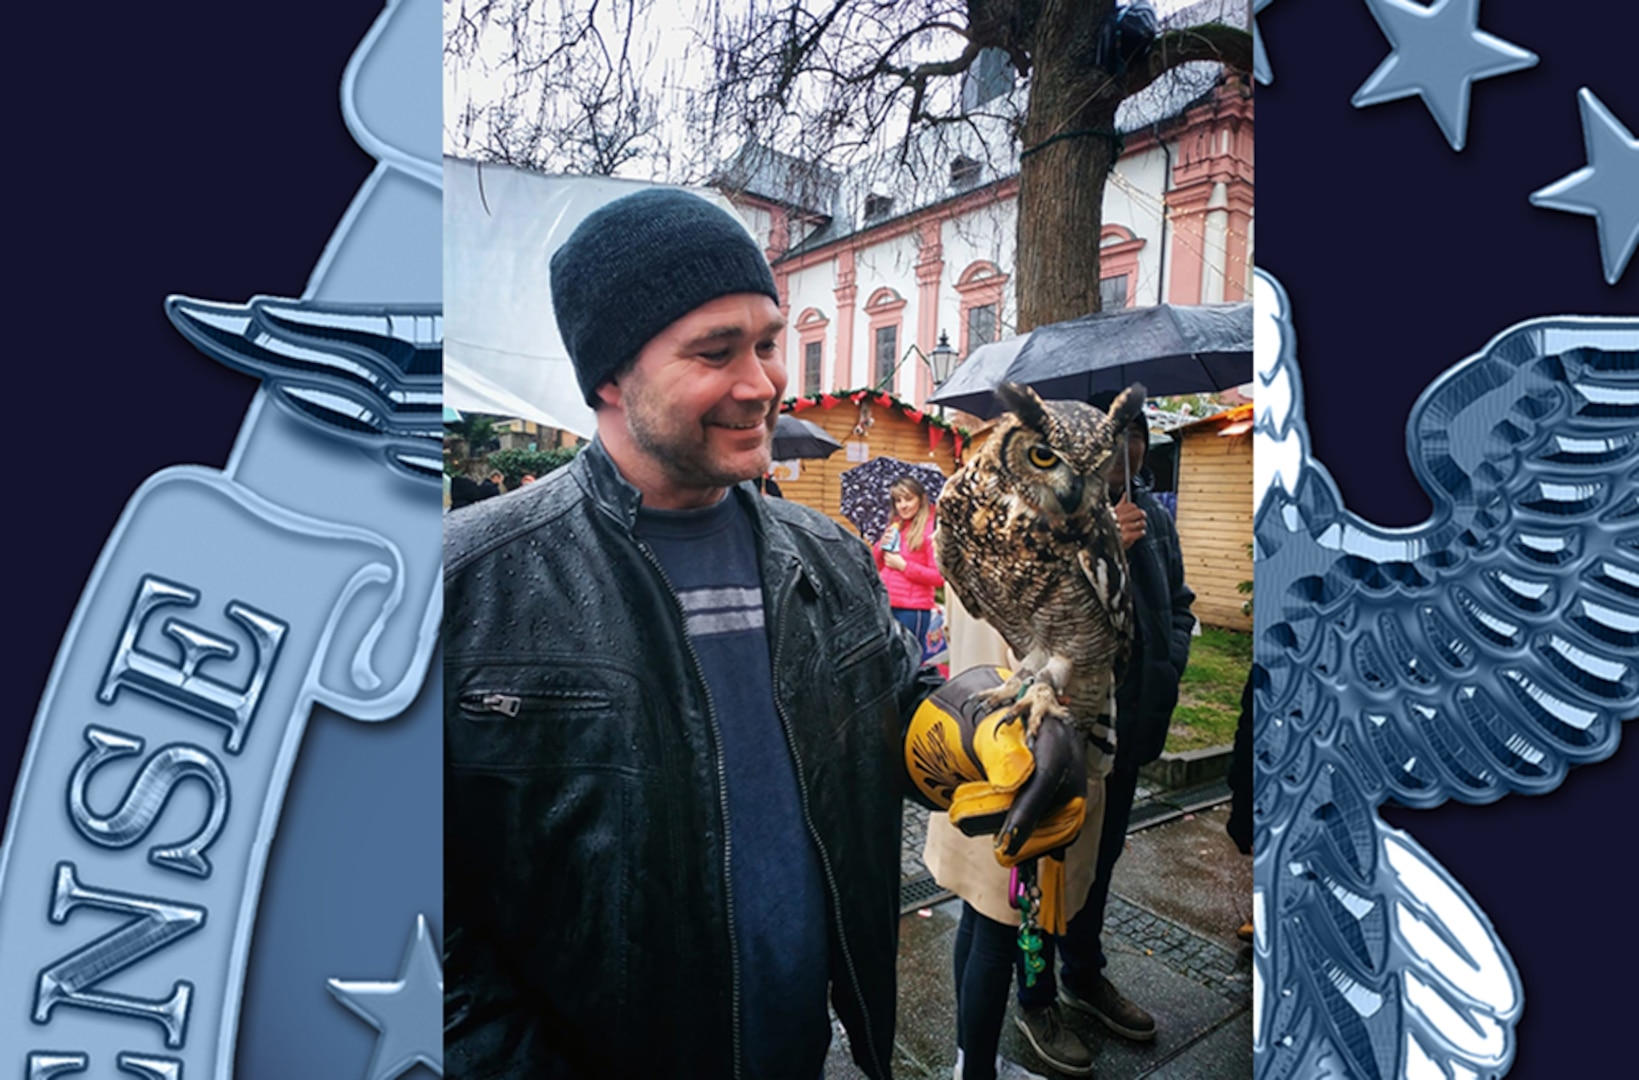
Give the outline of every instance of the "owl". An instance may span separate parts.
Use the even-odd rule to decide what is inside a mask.
[[[983,446],[945,485],[940,499],[936,551],[941,571],[968,611],[997,630],[1021,661],[1012,678],[987,696],[990,708],[1010,704],[1013,717],[1023,717],[1031,738],[1049,714],[1104,743],[1113,724],[1115,689],[1130,648],[1133,624],[1126,559],[1108,493],[1108,477],[1118,452],[1125,453],[1124,430],[1142,411],[1146,390],[1135,383],[1112,401],[1110,415],[1080,401],[1044,401],[1028,387],[1005,383],[996,394],[1008,411]]]

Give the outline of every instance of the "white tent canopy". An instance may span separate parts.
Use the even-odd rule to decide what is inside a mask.
[[[590,438],[594,430],[593,414],[582,398],[552,310],[549,277],[549,258],[585,217],[609,201],[656,185],[619,179],[546,175],[510,166],[444,159],[444,403],[459,410],[522,418]],[[716,191],[694,191],[732,213],[734,208]]]

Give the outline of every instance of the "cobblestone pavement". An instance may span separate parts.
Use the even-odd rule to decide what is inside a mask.
[[[1111,977],[1127,996],[1155,1014],[1160,1035],[1152,1044],[1134,1044],[1110,1036],[1080,1014],[1067,1013],[1065,1022],[1093,1048],[1098,1080],[1238,1080],[1251,1077],[1251,950],[1235,941],[1234,930],[1250,910],[1250,868],[1221,832],[1227,806],[1207,806],[1217,795],[1210,791],[1173,792],[1140,789],[1128,851],[1119,864],[1107,912],[1105,943]],[[900,1000],[892,1069],[899,1080],[943,1080],[951,1075],[955,1041],[955,1002],[949,967],[961,905],[933,883],[921,861],[929,811],[906,804],[902,844],[902,918],[899,963]],[[1011,1002],[1000,1049],[1005,1056],[1047,1076],[1056,1075],[1038,1060],[1013,1026]],[[825,1074],[838,1080],[856,1080],[863,1075],[851,1062],[846,1038],[838,1026]]]
[[[1219,992],[1234,1006],[1251,1007],[1251,955],[1248,949],[1233,950],[1113,894],[1107,903],[1105,919],[1106,936],[1112,933],[1121,939],[1113,943],[1116,948],[1128,948],[1160,960],[1176,971]]]
[[[922,857],[930,811],[914,804],[906,803],[903,817],[901,854],[902,882],[909,882],[927,874]]]

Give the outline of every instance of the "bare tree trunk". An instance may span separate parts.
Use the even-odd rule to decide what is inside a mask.
[[[1045,4],[1037,28],[1037,43],[1028,117],[1024,127],[1018,208],[1016,293],[1019,331],[1099,311],[1099,246],[1105,185],[1117,155],[1113,121],[1121,92],[1093,62],[1097,26],[1113,5],[1109,0],[1092,3],[1058,0]]]

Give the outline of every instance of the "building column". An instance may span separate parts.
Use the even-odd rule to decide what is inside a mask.
[[[1250,183],[1232,180],[1227,189],[1227,233],[1225,241],[1225,270],[1224,299],[1228,302],[1249,299],[1251,231],[1253,216],[1253,191]]]
[[[929,356],[937,343],[939,290],[943,268],[940,220],[923,223],[920,232],[920,248],[916,271],[918,286],[918,310],[916,342],[924,357]],[[917,364],[917,373],[913,381],[912,399],[918,407],[923,407],[933,388],[931,372],[928,361]]]
[[[837,336],[833,369],[833,389],[851,388],[864,383],[854,379],[852,369],[855,303],[857,296],[857,287],[855,281],[855,254],[853,248],[846,248],[837,255],[837,284],[834,289],[837,308]]]
[[[1169,256],[1170,270],[1166,301],[1175,304],[1197,304],[1202,301],[1206,243],[1206,217],[1214,185],[1208,180],[1167,191],[1165,196],[1166,210],[1172,226]]]

